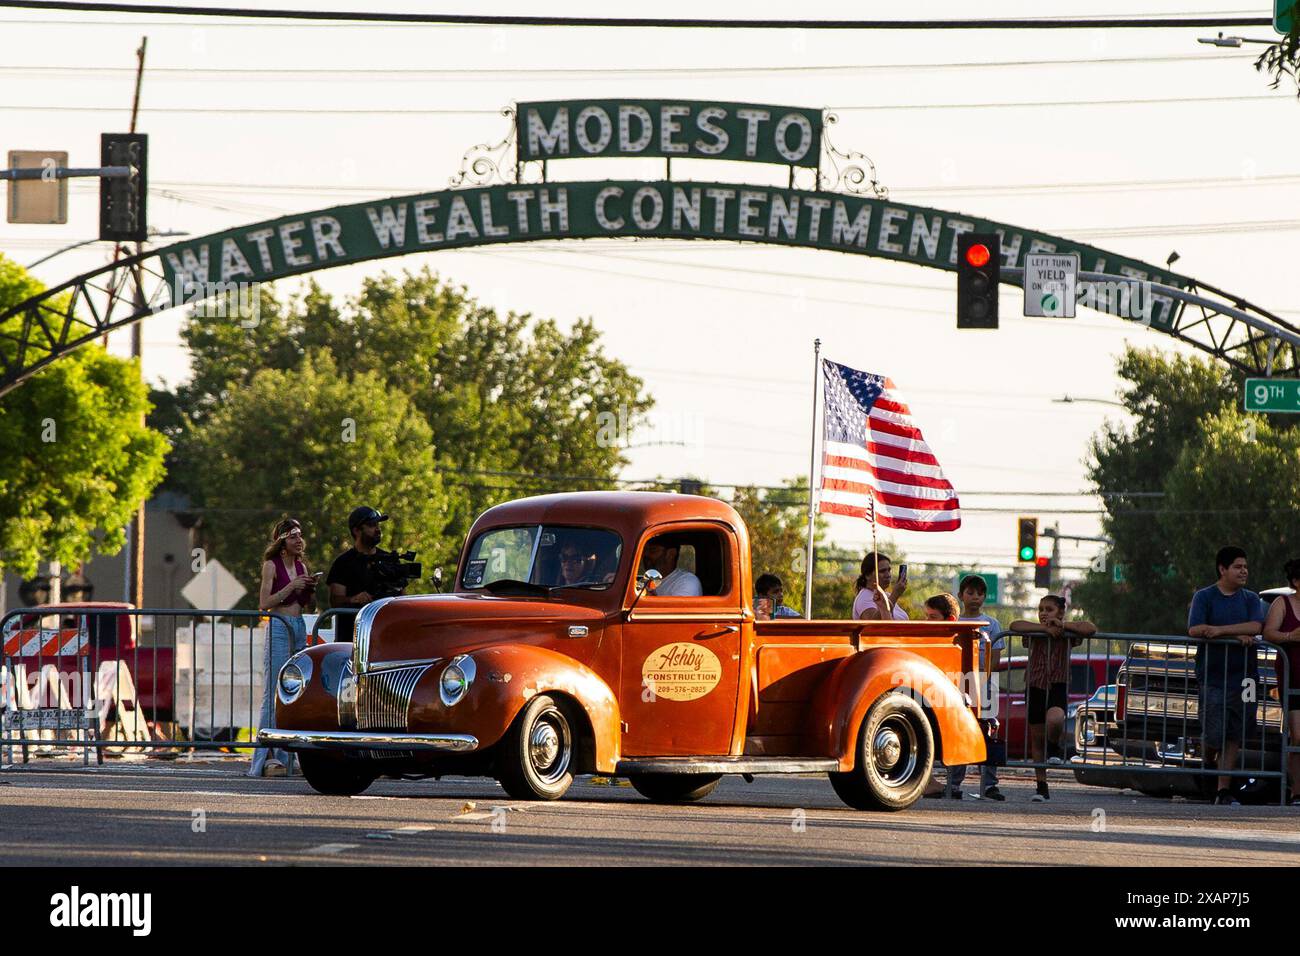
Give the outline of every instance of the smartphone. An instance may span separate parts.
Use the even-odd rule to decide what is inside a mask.
[[[326,572],[320,571],[311,574],[310,576],[318,583],[324,576]]]
[[[906,563],[904,563],[899,565],[899,580],[906,580],[907,577],[908,567]]]

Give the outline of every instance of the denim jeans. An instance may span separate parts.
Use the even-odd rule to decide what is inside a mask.
[[[965,777],[967,765],[957,765],[947,767],[947,781],[945,793],[951,793],[959,789]],[[980,764],[980,776],[981,780],[980,789],[981,794],[991,787],[996,786],[998,782],[995,765],[990,764]]]
[[[291,656],[306,647],[306,633],[305,622],[301,616],[284,618],[272,617],[267,632],[263,657],[264,689],[259,724],[259,728],[274,728],[274,704],[279,671]],[[289,765],[289,753],[282,749],[256,748],[248,776],[259,777],[263,775],[264,767],[268,759],[276,759],[288,769]],[[289,628],[285,627],[284,620],[289,622]]]

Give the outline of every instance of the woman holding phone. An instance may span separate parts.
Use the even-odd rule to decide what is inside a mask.
[[[306,647],[306,631],[302,613],[316,610],[315,587],[322,574],[311,572],[305,560],[305,543],[300,522],[292,518],[284,518],[276,524],[264,554],[258,609],[274,614],[269,623],[263,658],[264,686],[259,727],[273,727],[275,685],[279,671],[291,656]],[[248,776],[283,776],[287,773],[288,755],[285,751],[256,748]]]

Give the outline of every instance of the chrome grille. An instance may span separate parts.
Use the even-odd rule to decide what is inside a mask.
[[[356,704],[357,726],[359,730],[389,730],[408,729],[408,718],[407,713],[413,692],[418,681],[431,665],[424,664],[415,666],[376,671],[357,676],[356,685]]]

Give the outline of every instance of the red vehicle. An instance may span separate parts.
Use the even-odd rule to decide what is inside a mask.
[[[1027,722],[1026,680],[1028,655],[1004,658],[1000,661],[998,671],[999,696],[998,719],[1001,726],[999,737],[1006,742],[1008,759],[1029,760],[1029,730]],[[1076,651],[1071,656],[1067,717],[1061,741],[1068,751],[1073,747],[1073,713],[1099,687],[1115,683],[1115,673],[1126,658],[1121,654],[1105,654],[1098,651],[1091,654]]]

